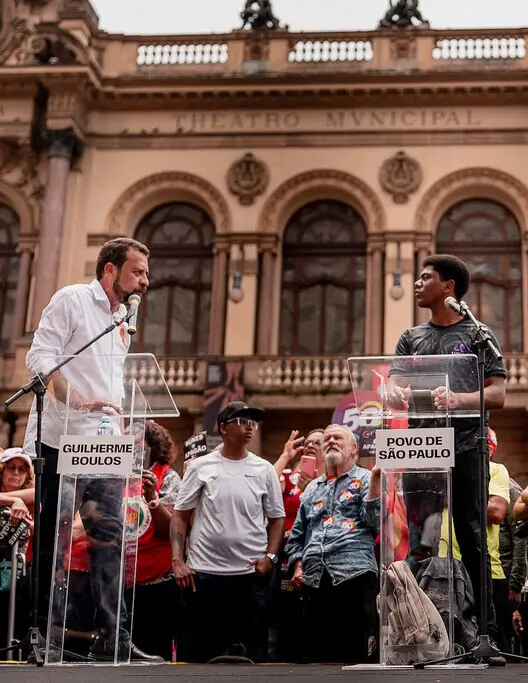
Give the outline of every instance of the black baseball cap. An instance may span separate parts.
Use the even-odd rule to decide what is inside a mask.
[[[220,410],[217,417],[217,425],[220,432],[220,425],[240,417],[246,417],[260,423],[264,417],[264,410],[257,408],[252,408],[242,401],[233,401],[228,403],[225,407]]]

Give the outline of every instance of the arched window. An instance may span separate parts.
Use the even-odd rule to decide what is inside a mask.
[[[215,230],[213,222],[207,213],[197,206],[184,203],[171,203],[156,208],[144,217],[136,232],[136,239],[146,244],[150,250],[150,287],[142,303],[140,328],[138,332],[140,350],[158,355],[177,356],[207,354],[208,344],[213,255],[212,248]]]
[[[477,316],[494,331],[504,351],[523,352],[522,313],[522,288],[521,237],[519,225],[513,214],[502,204],[486,199],[471,199],[456,204],[449,209],[440,220],[437,235],[437,252],[454,254],[466,262],[471,272],[472,282],[465,299]]]
[[[8,350],[10,345],[17,284],[19,272],[19,257],[17,250],[19,240],[20,224],[18,215],[8,206],[0,204],[0,349],[4,351]]]
[[[317,201],[304,206],[291,218],[284,235],[280,343],[280,353],[286,355],[344,355],[362,353],[364,348],[365,301],[366,231],[364,221],[354,209],[344,203],[333,201]]]

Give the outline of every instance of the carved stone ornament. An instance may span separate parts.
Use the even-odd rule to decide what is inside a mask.
[[[423,173],[420,164],[414,159],[408,156],[403,151],[398,153],[384,162],[381,167],[379,177],[382,188],[392,196],[395,203],[402,204],[408,201],[409,195],[417,191],[421,184],[423,179]]]
[[[263,194],[267,188],[269,182],[270,176],[267,166],[252,154],[248,153],[242,158],[232,164],[227,173],[227,182],[229,190],[233,195],[237,196],[241,204],[247,206],[253,204],[257,196]]]
[[[259,31],[252,31],[245,40],[244,45],[244,59],[247,61],[256,61],[261,62],[267,60],[269,55],[269,41],[266,33]]]
[[[45,186],[39,175],[39,160],[38,155],[28,146],[20,150],[19,161],[20,176],[18,180],[14,183],[14,187],[22,190],[32,205],[37,209],[44,196]]]
[[[20,148],[18,144],[10,140],[4,140],[0,139],[0,177],[7,174],[16,167],[20,157]]]
[[[31,27],[26,20],[16,16],[16,5],[15,0],[3,0],[0,7],[0,64],[3,64],[15,52],[16,52],[31,33]]]
[[[404,60],[409,60],[416,59],[417,51],[417,46],[416,39],[406,34],[398,34],[391,38],[391,58],[393,61]]]

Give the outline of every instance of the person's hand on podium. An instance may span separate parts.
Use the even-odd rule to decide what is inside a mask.
[[[120,406],[106,399],[97,398],[95,399],[84,400],[79,403],[78,408],[79,412],[83,414],[94,413],[98,412],[108,414],[120,414],[123,412]]]
[[[438,411],[455,410],[461,407],[462,400],[460,394],[449,392],[449,400],[448,397],[448,392],[447,387],[443,386],[433,391],[432,395],[435,407]]]
[[[409,405],[408,403],[411,393],[410,389],[398,386],[394,386],[389,389],[387,396],[387,400],[389,407],[395,410],[407,411]]]

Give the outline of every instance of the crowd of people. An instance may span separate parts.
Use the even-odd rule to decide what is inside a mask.
[[[345,427],[333,424],[303,436],[294,430],[274,465],[246,449],[265,416],[261,410],[233,401],[217,415],[223,445],[189,463],[182,481],[174,468],[178,451],[167,429],[152,421],[145,424],[144,443],[151,467],[143,473],[141,491],[129,491],[129,499],[140,497],[144,518],[137,545],[137,573],[126,583],[125,600],[135,648],[156,661],[208,662],[220,658],[246,658],[255,662],[378,662],[380,629],[377,599],[379,592],[379,550],[380,472],[360,467],[355,436]],[[527,537],[523,520],[528,520],[528,488],[523,490],[495,460],[498,446],[496,434],[489,428],[490,477],[488,511],[488,543],[492,572],[492,592],[497,628],[494,634],[502,652],[528,652],[523,624],[528,620],[525,598]],[[91,590],[90,563],[91,541],[77,512],[72,538],[68,580],[69,593],[64,659],[86,661],[99,635],[97,597]],[[30,458],[18,447],[0,455],[0,511],[3,507],[12,526],[23,521],[33,524],[34,478]],[[29,581],[18,582],[15,637],[22,638],[29,625]],[[1,639],[6,641],[9,558],[2,556]],[[421,572],[410,543],[408,561],[416,576]],[[21,538],[30,564],[31,544],[29,534]],[[321,638],[320,624],[333,624],[332,632]],[[454,534],[453,553],[455,561],[461,557]],[[473,590],[472,614],[465,617],[477,619]],[[156,618],[152,620],[152,605],[156,605]],[[432,551],[441,555],[438,542]],[[443,528],[437,540],[447,536]]]
[[[345,425],[317,425],[305,436],[293,430],[281,454],[256,455],[247,448],[265,417],[263,411],[239,401],[228,403],[216,417],[221,446],[188,462],[181,480],[175,469],[177,450],[167,429],[149,420],[141,430],[129,424],[146,465],[142,475],[129,486],[122,478],[98,476],[63,482],[62,507],[58,509],[60,485],[58,463],[62,418],[56,404],[67,402],[77,416],[78,435],[93,436],[102,417],[118,434],[122,428],[123,366],[130,343],[124,311],[131,296],[139,297],[149,288],[148,248],[132,239],[118,238],[105,244],[98,255],[95,279],[89,284],[73,285],[58,291],[43,312],[26,360],[29,371],[39,373],[50,389],[45,397],[41,452],[45,462],[42,491],[38,617],[41,634],[49,630],[48,656],[57,661],[140,661],[153,664],[170,660],[196,662],[228,660],[362,663],[379,661],[380,649],[380,548],[381,472],[360,466],[356,437]],[[528,651],[525,641],[526,527],[528,520],[528,492],[511,480],[504,466],[494,463],[498,439],[489,429],[490,478],[487,508],[489,557],[488,632],[504,652]],[[470,282],[468,267],[454,256],[429,256],[415,285],[416,303],[431,310],[431,320],[404,332],[397,345],[387,386],[389,408],[408,412],[412,394],[405,360],[419,355],[476,354],[477,340],[472,325],[444,302],[463,298]],[[477,473],[480,459],[478,419],[459,419],[453,418],[456,456],[453,479],[454,564],[464,583],[461,635],[471,649],[470,624],[478,631],[481,575],[479,525],[481,510]],[[34,492],[32,458],[35,454],[36,408],[31,407],[24,447],[5,450],[0,456],[0,549],[2,629],[11,572],[23,573],[10,562],[8,538],[16,538],[31,565]],[[419,473],[399,475],[399,527],[409,540],[400,560],[417,582],[431,558],[439,558],[445,530],[445,498],[439,488],[426,486],[425,497],[415,496],[422,486]],[[436,387],[429,397],[439,416],[425,425],[409,420],[409,427],[444,426],[446,410],[479,409],[479,394],[474,375],[454,372],[448,387]],[[486,361],[484,394],[486,411],[504,407],[506,369],[500,358]],[[15,638],[27,633],[29,583],[19,576]],[[95,340],[76,361],[52,372],[55,362]],[[95,336],[107,327],[111,334]]]

